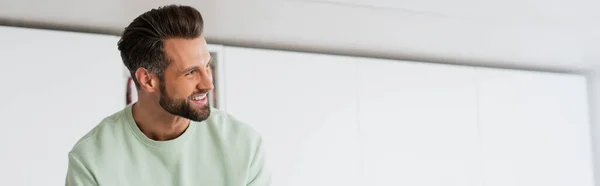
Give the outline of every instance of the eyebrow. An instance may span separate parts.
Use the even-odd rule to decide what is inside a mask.
[[[207,65],[213,64],[212,63],[214,58],[211,56],[210,57],[209,61],[208,59]]]

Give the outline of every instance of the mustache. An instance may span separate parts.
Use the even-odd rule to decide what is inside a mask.
[[[200,90],[196,91],[189,96],[189,97],[193,97],[194,95],[201,94],[207,94],[211,91],[209,90]]]

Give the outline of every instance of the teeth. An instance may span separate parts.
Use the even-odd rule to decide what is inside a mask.
[[[204,99],[205,96],[206,98],[206,94],[204,94],[199,96],[193,97],[192,96],[192,100],[199,100]]]

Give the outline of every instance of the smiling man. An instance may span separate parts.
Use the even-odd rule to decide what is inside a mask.
[[[118,46],[124,63],[129,70],[138,90],[138,101],[107,117],[76,143],[68,155],[69,163],[66,179],[66,186],[104,185],[108,186],[125,185],[194,186],[199,185],[222,186],[242,186],[246,185],[265,186],[270,184],[270,173],[266,165],[265,149],[261,136],[251,127],[240,122],[228,114],[213,108],[208,104],[207,95],[213,88],[212,76],[210,66],[212,59],[203,35],[203,20],[201,14],[195,9],[188,6],[170,5],[148,11],[136,18],[124,31]]]

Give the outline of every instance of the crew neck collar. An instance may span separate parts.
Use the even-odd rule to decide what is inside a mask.
[[[191,120],[186,130],[177,138],[165,141],[159,141],[148,138],[139,128],[134,120],[132,110],[135,103],[127,106],[124,113],[127,121],[127,125],[128,125],[131,131],[135,136],[136,138],[146,145],[157,150],[167,150],[177,148],[183,145],[190,137],[196,130],[198,124]]]

